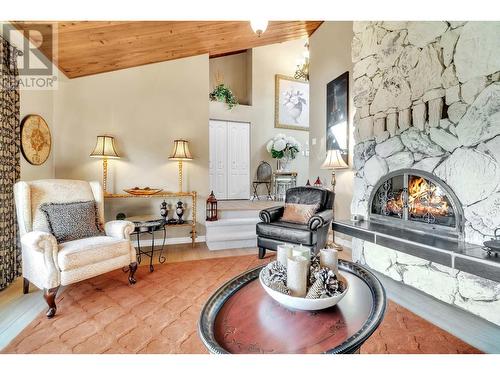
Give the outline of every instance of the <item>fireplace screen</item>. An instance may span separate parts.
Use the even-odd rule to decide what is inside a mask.
[[[460,228],[457,224],[461,217],[461,209],[456,197],[451,190],[436,178],[421,171],[406,170],[390,174],[385,177],[374,188],[371,199],[371,218],[385,221],[389,220],[394,223],[395,221],[407,226],[419,228],[431,228],[446,231],[460,232]]]

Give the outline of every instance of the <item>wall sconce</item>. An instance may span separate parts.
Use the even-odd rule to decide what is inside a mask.
[[[303,52],[303,56],[302,59],[297,62],[297,69],[294,76],[295,79],[302,79],[308,81],[309,79],[309,44],[307,41],[304,46],[307,49]]]

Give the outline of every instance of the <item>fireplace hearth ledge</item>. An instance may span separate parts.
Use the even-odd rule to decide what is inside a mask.
[[[428,233],[400,228],[384,224],[367,221],[353,222],[348,219],[335,219],[332,224],[334,231],[370,242],[404,253],[411,255],[457,270],[495,281],[500,283],[500,257],[488,256],[481,245],[466,243],[442,238]]]

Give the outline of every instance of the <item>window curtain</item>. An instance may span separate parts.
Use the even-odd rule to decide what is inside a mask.
[[[0,74],[1,78],[0,89],[0,290],[6,288],[16,277],[21,275],[21,254],[14,203],[13,188],[14,183],[18,181],[20,176],[20,150],[19,89],[17,83],[18,73],[16,60],[17,56],[17,50],[9,44],[9,42],[0,37]]]

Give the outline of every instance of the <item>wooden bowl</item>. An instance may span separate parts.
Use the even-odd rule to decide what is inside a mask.
[[[125,189],[123,190],[129,194],[136,195],[153,195],[163,191],[163,189],[145,188],[144,189],[138,188],[135,188],[131,189]]]
[[[259,280],[262,286],[267,293],[269,295],[275,300],[286,307],[299,310],[312,311],[326,309],[335,305],[346,295],[349,287],[346,278],[339,274],[339,281],[342,281],[345,287],[344,291],[340,294],[331,297],[315,299],[296,297],[281,293],[272,289],[266,285],[263,280],[263,273],[266,267],[265,267],[260,271]]]

